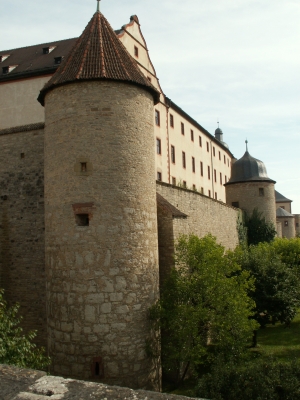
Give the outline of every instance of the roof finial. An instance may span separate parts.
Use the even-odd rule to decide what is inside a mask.
[[[100,1],[102,0],[97,0],[97,12],[100,12]]]
[[[245,140],[246,146],[246,150],[248,153],[248,140],[247,139]]]
[[[219,121],[217,123],[218,125],[218,129],[219,127]]]

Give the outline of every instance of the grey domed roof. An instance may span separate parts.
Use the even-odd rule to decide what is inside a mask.
[[[276,210],[276,217],[294,217],[293,215],[288,212],[284,209],[280,207]]]
[[[254,181],[265,181],[269,182],[276,183],[276,182],[270,179],[267,174],[266,168],[263,162],[251,156],[247,150],[242,158],[237,161],[232,165],[231,176],[230,180],[225,185],[241,182]]]
[[[223,132],[219,127],[215,130],[215,134],[223,134]]]

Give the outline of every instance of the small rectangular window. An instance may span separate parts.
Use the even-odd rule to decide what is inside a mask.
[[[139,55],[139,50],[137,46],[134,46],[134,53],[135,57],[138,57]]]
[[[24,159],[25,157],[25,153],[21,153],[20,156],[21,159]]]
[[[197,185],[193,184],[193,190],[196,191],[196,186]]]
[[[81,164],[81,172],[86,172],[87,170],[87,164],[88,163],[84,162],[79,163]]]
[[[172,114],[170,114],[170,126],[173,127],[174,127],[174,118]]]
[[[204,188],[202,186],[201,188],[201,194],[205,193],[204,192]]]
[[[210,198],[211,196],[211,190],[208,190],[208,194]]]
[[[171,145],[171,162],[175,164],[175,146]]]
[[[89,226],[89,215],[87,214],[76,214],[75,217],[76,222],[77,226]]]
[[[207,152],[209,152],[209,142],[206,142]]]
[[[182,164],[183,168],[186,168],[186,157],[185,152],[182,152]]]
[[[226,156],[224,154],[224,164],[226,164]]]
[[[155,110],[155,124],[158,126],[160,126],[160,112],[157,110]]]
[[[216,169],[214,169],[214,182],[217,182],[217,176]]]
[[[185,133],[184,128],[184,124],[185,123],[181,122],[181,134],[184,135]]]
[[[200,165],[200,173],[202,177],[203,175],[203,163],[201,160]]]
[[[225,174],[225,183],[227,183],[227,176]]]
[[[222,186],[222,173],[220,173],[220,183]]]
[[[299,226],[299,223],[297,221],[296,223],[296,228],[300,227]]]
[[[208,166],[208,178],[210,181],[210,166]]]
[[[259,188],[259,196],[264,196],[264,188]]]
[[[43,54],[49,54],[49,47],[44,47],[43,50]]]
[[[187,185],[186,181],[183,181],[183,187],[186,188],[187,186]]]
[[[195,159],[196,158],[192,157],[192,172],[195,173]]]
[[[221,160],[221,152],[219,150],[219,160]]]
[[[174,177],[172,177],[172,185],[175,186],[176,186],[176,178]]]
[[[158,138],[156,138],[156,150],[157,154],[161,154],[161,140]]]
[[[162,181],[162,173],[158,171],[157,174],[157,181]]]
[[[213,155],[215,158],[215,147],[213,145]]]
[[[192,129],[191,132],[191,141],[194,141],[194,133]]]
[[[288,225],[288,221],[284,221],[284,226],[287,227]]]
[[[7,67],[2,67],[2,70],[3,74],[8,74],[9,72],[9,66],[5,66]]]
[[[199,146],[202,147],[202,139],[200,135],[199,138]]]
[[[217,200],[217,192],[215,192],[215,200]]]

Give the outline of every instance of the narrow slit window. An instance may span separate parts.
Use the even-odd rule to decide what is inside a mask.
[[[87,163],[85,162],[81,162],[81,172],[87,172]]]
[[[139,50],[137,46],[134,46],[134,53],[135,57],[138,57],[139,55]]]

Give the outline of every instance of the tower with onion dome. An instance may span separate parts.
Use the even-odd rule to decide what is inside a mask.
[[[38,100],[45,108],[45,226],[48,344],[52,373],[137,388],[159,389],[160,371],[145,354],[145,343],[149,333],[147,313],[149,308],[158,298],[159,286],[157,223],[156,209],[155,166],[153,139],[153,121],[154,105],[159,101],[159,94],[139,69],[105,18],[98,9],[66,59],[40,93]]]
[[[256,207],[260,211],[268,222],[272,222],[276,227],[276,214],[275,191],[274,186],[276,182],[268,177],[266,168],[263,162],[251,156],[248,151],[248,146],[246,146],[246,151],[243,157],[232,164],[231,177],[229,181],[225,184],[226,192],[226,203],[235,207],[240,208],[250,214],[251,214]]]

